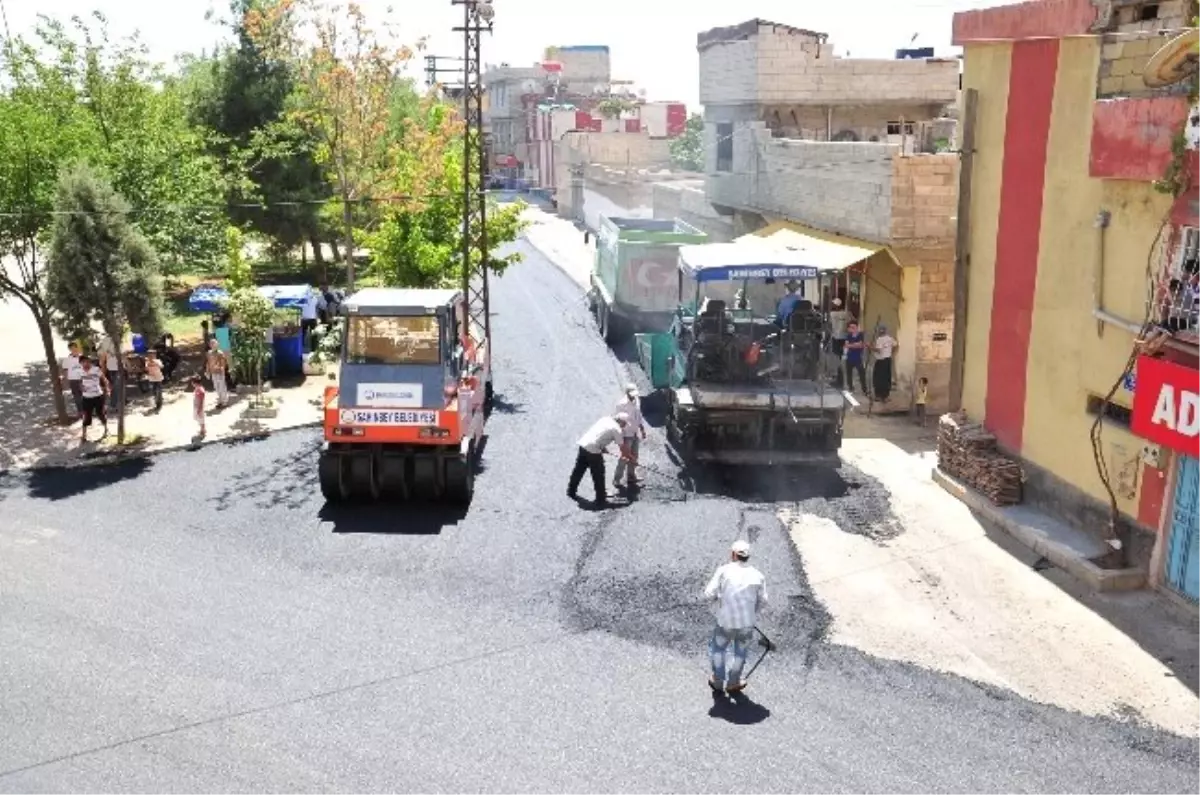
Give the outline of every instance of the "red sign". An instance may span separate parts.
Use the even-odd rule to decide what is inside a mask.
[[[1131,419],[1131,429],[1137,435],[1150,441],[1194,457],[1200,457],[1200,375],[1197,370],[1164,360],[1140,356],[1137,365],[1134,402]]]

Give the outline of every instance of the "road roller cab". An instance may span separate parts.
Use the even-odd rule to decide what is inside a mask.
[[[324,399],[324,441],[319,468],[321,490],[328,501],[341,501],[356,497],[430,498],[469,502],[473,494],[475,459],[483,437],[487,400],[491,397],[487,343],[479,344],[466,323],[467,314],[461,291],[449,289],[412,289],[368,288],[348,297],[343,304],[343,340],[338,381],[326,388]]]

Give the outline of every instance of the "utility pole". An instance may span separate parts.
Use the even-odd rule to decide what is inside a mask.
[[[439,78],[439,74],[453,74],[461,78],[463,73],[462,58],[433,55],[426,55],[425,59],[425,81],[427,88],[431,89],[439,85],[446,89],[458,89],[457,84],[444,84]],[[455,62],[453,66],[443,68],[440,64],[444,62]]]
[[[963,90],[963,110],[961,119],[960,164],[955,243],[952,357],[951,361],[949,407],[952,412],[961,409],[964,389],[967,315],[968,309],[970,258],[970,215],[973,160],[975,149],[975,130],[978,96],[977,90],[969,88]]]
[[[476,339],[480,331],[488,346],[488,360],[493,362],[491,344],[488,278],[490,255],[486,229],[486,200],[487,148],[483,133],[483,88],[481,76],[481,41],[483,34],[491,32],[494,9],[490,0],[451,0],[452,4],[463,8],[463,24],[452,29],[463,34],[462,109],[465,122],[464,138],[463,181],[464,199],[462,225],[463,264],[462,290],[467,306],[467,331]]]

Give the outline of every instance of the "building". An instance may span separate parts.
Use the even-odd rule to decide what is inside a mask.
[[[534,134],[544,121],[536,118],[540,111],[550,108],[567,108],[588,111],[611,93],[610,51],[605,45],[546,47],[542,61],[525,67],[514,67],[507,64],[487,68],[482,77],[489,99],[485,122],[489,130],[494,169],[509,176],[537,179],[537,175],[529,170],[538,168]]]
[[[704,107],[705,198],[718,212],[729,217],[733,235],[787,230],[798,247],[808,238],[817,249],[840,243],[853,264],[838,292],[869,334],[885,325],[899,342],[891,401],[875,410],[909,410],[911,390],[919,377],[929,378],[931,410],[947,406],[952,342],[955,211],[958,156],[954,152],[955,123],[950,109],[959,93],[958,59],[906,58],[897,60],[838,58],[825,34],[758,19],[698,34],[700,100]],[[686,219],[707,230],[717,227],[694,214]],[[696,203],[685,187],[678,189],[680,203]]]
[[[1196,75],[1185,66],[1196,37],[1171,40],[1196,12],[1177,0],[1156,3],[1096,0],[1045,0],[955,14],[953,42],[964,47],[963,90],[976,104],[975,143],[970,161],[966,256],[968,266],[962,406],[1026,463],[1025,499],[1083,529],[1108,536],[1111,500],[1117,507],[1117,533],[1130,564],[1148,567],[1150,581],[1197,600],[1197,400],[1196,293],[1197,248],[1196,151],[1183,146],[1200,119],[1195,100]],[[1091,431],[1103,416],[1095,449]],[[1097,457],[1107,472],[1108,487],[1100,477]],[[1171,336],[1145,327],[1158,324]]]

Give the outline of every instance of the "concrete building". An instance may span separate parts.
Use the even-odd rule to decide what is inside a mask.
[[[536,118],[541,108],[554,107],[589,111],[610,94],[611,75],[609,50],[605,45],[547,47],[541,61],[528,66],[514,67],[507,64],[487,68],[482,77],[489,99],[489,108],[484,120],[490,131],[494,165],[514,176],[530,178],[529,169],[537,169],[537,152],[533,142],[542,122]]]
[[[1082,529],[1108,536],[1111,500],[1117,507],[1117,529],[1131,564],[1145,567],[1150,581],[1195,602],[1198,595],[1197,511],[1198,469],[1196,286],[1198,228],[1196,151],[1173,144],[1196,125],[1194,54],[1191,75],[1163,67],[1185,64],[1195,39],[1171,42],[1160,30],[1179,31],[1196,12],[1173,0],[1155,3],[1096,0],[1045,0],[955,14],[954,41],[965,48],[963,87],[978,97],[967,233],[969,270],[962,405],[1025,463],[1025,499]],[[1098,472],[1096,449],[1102,455],[1108,486]],[[1091,435],[1101,416],[1099,441]]]
[[[953,154],[955,125],[949,108],[959,95],[958,59],[838,59],[825,34],[759,20],[752,21],[699,33],[700,100],[704,106],[705,197],[718,213],[728,217],[733,235],[786,229],[799,236],[840,243],[865,253],[837,290],[869,334],[884,324],[899,341],[891,401],[875,410],[908,410],[916,378],[929,378],[931,410],[947,406],[953,311],[954,222],[958,156]],[[713,227],[700,213],[682,218],[706,231]],[[678,194],[695,204],[685,187]]]

